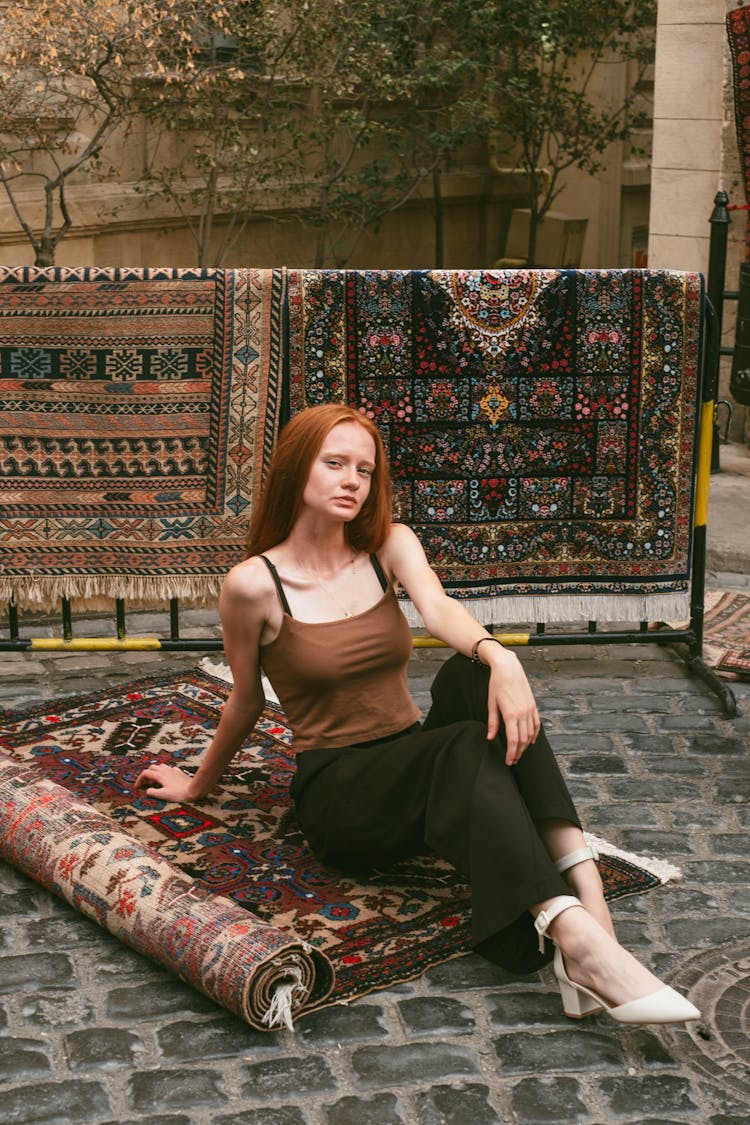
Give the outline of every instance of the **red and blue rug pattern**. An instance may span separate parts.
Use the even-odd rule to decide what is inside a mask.
[[[437,857],[423,856],[361,880],[321,865],[311,853],[297,824],[287,791],[294,769],[289,730],[278,707],[268,704],[257,727],[213,794],[198,804],[179,806],[136,795],[132,786],[146,763],[169,760],[192,770],[209,744],[230,687],[226,682],[198,669],[188,673],[143,679],[127,685],[0,715],[0,750],[28,771],[29,780],[40,775],[63,787],[98,814],[106,814],[134,844],[152,849],[196,886],[199,893],[216,893],[247,911],[251,925],[269,925],[326,957],[337,977],[326,1004],[351,998],[410,979],[437,964],[469,951],[469,888]],[[663,883],[664,875],[637,857],[627,858],[613,849],[599,860],[608,899],[644,892]]]

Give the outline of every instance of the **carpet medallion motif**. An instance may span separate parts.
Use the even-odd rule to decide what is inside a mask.
[[[280,326],[285,276],[282,270],[1,268],[0,281],[0,599],[52,604],[61,595],[214,600],[226,571],[243,557],[243,539],[278,428],[281,373]]]
[[[336,971],[333,989],[322,968],[308,1007],[344,1000],[412,978],[433,965],[469,951],[469,889],[445,862],[431,856],[420,857],[373,876],[358,878],[322,866],[310,852],[295,819],[287,792],[294,768],[289,732],[279,708],[269,703],[255,731],[213,794],[198,805],[182,807],[134,795],[133,783],[142,766],[155,760],[174,761],[193,769],[209,743],[230,686],[200,669],[178,676],[147,678],[132,684],[0,716],[0,750],[10,758],[14,777],[31,779],[37,770],[49,783],[66,788],[94,817],[106,816],[120,852],[111,856],[114,902],[109,912],[117,914],[120,893],[125,913],[142,911],[144,848],[174,869],[170,878],[186,880],[198,897],[219,894],[223,909],[242,907],[251,938],[265,951],[283,935],[287,943],[300,943]],[[606,852],[599,861],[608,899],[643,892],[664,882],[665,874],[599,842]],[[19,848],[31,856],[24,869],[47,886],[49,839],[28,829],[22,845],[6,831],[0,849],[9,861],[19,863]],[[131,924],[124,939],[154,957],[148,926],[141,922],[138,937]],[[8,813],[8,788],[0,783],[0,822]],[[72,860],[78,882],[82,882],[80,849]],[[170,964],[166,937],[160,950],[162,963]],[[171,965],[179,974],[185,967],[176,951]],[[224,991],[234,996],[238,988],[235,974]]]
[[[575,620],[582,613],[604,619],[621,611],[648,620],[686,606],[691,557],[692,504],[703,293],[700,275],[657,271],[289,271],[291,410],[326,401],[347,401],[376,421],[382,431],[393,470],[397,517],[414,527],[446,587],[494,622]]]

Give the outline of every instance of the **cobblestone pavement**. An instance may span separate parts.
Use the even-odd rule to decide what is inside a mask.
[[[534,684],[541,710],[588,829],[625,848],[671,860],[684,870],[681,882],[614,904],[621,939],[666,978],[701,991],[705,1022],[695,1030],[623,1029],[599,1015],[576,1024],[563,1017],[550,970],[532,978],[515,979],[473,955],[441,965],[410,983],[302,1018],[294,1033],[259,1034],[124,946],[8,866],[0,866],[0,1117],[1,1125],[132,1125],[490,1125],[494,1123],[611,1123],[737,1125],[750,1119],[750,1076],[746,1011],[750,994],[750,895],[748,734],[750,730],[750,684],[736,686],[743,716],[724,721],[715,697],[690,677],[676,654],[653,646],[532,648],[520,653]],[[35,654],[0,658],[0,706],[17,706],[196,663],[196,654]],[[413,659],[412,682],[421,705],[439,653],[420,651]],[[213,631],[198,615],[198,627]]]

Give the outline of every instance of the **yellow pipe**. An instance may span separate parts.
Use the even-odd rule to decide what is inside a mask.
[[[519,633],[514,633],[500,634],[496,633],[492,634],[502,645],[511,646],[521,646],[529,644],[529,634]],[[446,647],[444,643],[431,636],[418,636],[413,639],[413,647],[418,648]]]
[[[142,636],[119,640],[115,638],[75,638],[69,641],[58,638],[30,638],[31,649],[49,651],[135,651],[160,650],[162,646],[159,637]],[[493,634],[500,643],[506,646],[521,646],[529,644],[529,634],[519,633]],[[445,643],[431,636],[418,636],[413,638],[413,648],[438,648],[447,647]]]
[[[161,640],[157,637],[144,636],[129,638],[122,640],[113,637],[97,638],[76,638],[68,641],[58,638],[31,638],[31,648],[36,650],[57,651],[133,651],[156,650],[161,649]]]
[[[701,414],[696,480],[696,499],[694,527],[705,527],[707,523],[708,503],[713,436],[714,402],[712,400],[703,403]]]

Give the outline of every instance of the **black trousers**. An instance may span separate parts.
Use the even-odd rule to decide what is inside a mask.
[[[551,959],[549,949],[540,955],[529,906],[569,890],[542,843],[536,824],[552,818],[581,826],[576,811],[543,730],[515,767],[505,766],[505,732],[489,742],[486,736],[488,669],[457,653],[442,665],[431,687],[432,706],[424,722],[392,737],[354,747],[307,750],[299,756],[291,791],[301,826],[316,856],[326,864],[351,873],[386,868],[395,861],[431,850],[448,860],[471,884],[472,944],[480,954],[514,972],[532,972]]]

